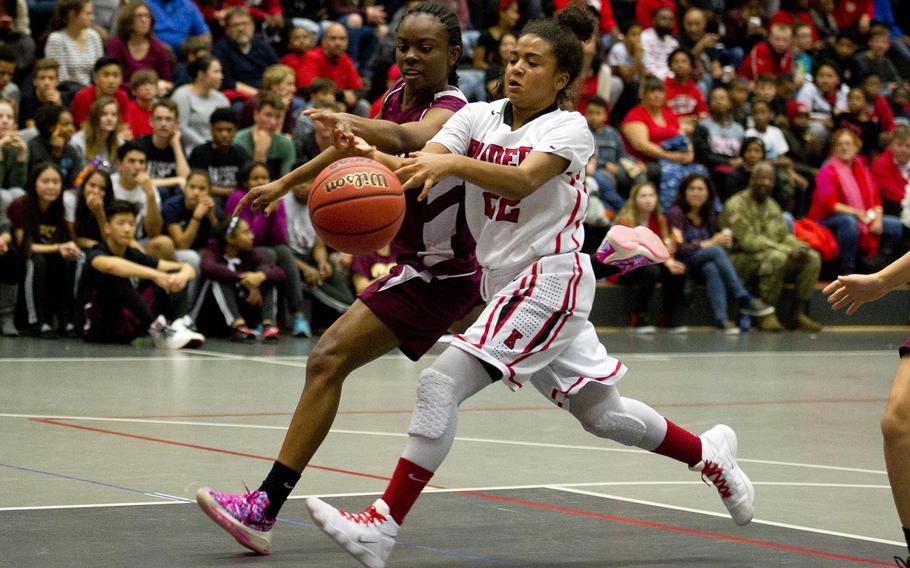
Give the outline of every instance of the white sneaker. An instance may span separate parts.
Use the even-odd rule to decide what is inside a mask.
[[[168,325],[163,315],[159,315],[156,319],[150,326],[148,332],[152,337],[157,348],[174,350],[192,346],[190,345],[198,340],[191,335],[194,333],[184,329],[176,329]]]
[[[361,513],[353,514],[335,508],[317,498],[307,498],[305,503],[315,524],[327,535],[367,568],[384,568],[395,544],[399,526],[389,515],[388,506],[382,499],[378,499],[374,504]]]
[[[172,328],[179,331],[185,331],[190,335],[191,339],[190,343],[184,346],[188,348],[197,348],[203,346],[206,340],[205,336],[191,328],[194,323],[192,319],[188,314],[182,317],[175,319],[171,324]]]
[[[631,228],[615,224],[609,231],[594,256],[601,263],[619,268],[620,275],[645,265],[663,262],[671,258],[666,247],[659,237],[648,228],[641,226]]]
[[[737,525],[747,525],[752,521],[754,510],[754,488],[752,483],[736,462],[737,454],[737,438],[735,432],[727,425],[716,425],[701,435],[703,460],[689,469],[701,473],[702,479],[711,481],[720,495],[723,502]]]

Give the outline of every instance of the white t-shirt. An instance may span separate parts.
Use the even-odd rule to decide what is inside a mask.
[[[73,189],[68,189],[63,191],[64,219],[65,221],[71,223],[75,223],[77,204],[77,190]]]
[[[668,60],[669,55],[679,46],[679,41],[671,34],[667,34],[662,40],[657,34],[653,28],[648,28],[642,32],[641,36],[642,52],[642,64],[648,72],[663,80],[671,74],[669,67]]]
[[[309,255],[316,241],[316,233],[309,216],[307,204],[298,202],[292,193],[284,195],[284,209],[286,220],[287,243],[294,252],[303,255]]]
[[[466,214],[468,223],[476,242],[476,255],[483,269],[524,269],[543,256],[579,251],[584,238],[582,223],[586,215],[588,196],[584,186],[584,168],[594,149],[594,141],[583,116],[576,112],[553,110],[536,118],[514,131],[503,117],[509,103],[506,98],[491,103],[481,102],[468,104],[449,119],[431,141],[445,146],[450,152],[497,164],[518,166],[528,154],[535,151],[554,154],[568,160],[569,164],[564,172],[550,180],[522,200],[512,200],[498,196],[470,183],[466,183]]]
[[[147,195],[138,184],[133,190],[128,190],[123,187],[120,182],[120,174],[116,173],[111,176],[114,191],[113,192],[114,199],[121,199],[135,204],[139,207],[139,212],[136,221],[137,226],[135,238],[138,240],[146,238],[148,236],[145,231],[144,220],[148,213]],[[152,192],[155,196],[156,206],[160,209],[160,197],[157,190]]]
[[[764,133],[760,133],[753,127],[746,130],[745,137],[756,137],[762,140],[765,146],[767,158],[772,160],[785,155],[789,151],[789,147],[785,137],[780,129],[773,125],[768,125]]]

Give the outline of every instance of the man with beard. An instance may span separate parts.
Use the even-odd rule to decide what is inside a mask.
[[[643,56],[642,60],[645,68],[649,73],[663,80],[671,74],[668,62],[669,55],[679,46],[679,42],[672,34],[675,20],[673,11],[669,8],[663,7],[655,12],[652,21],[652,27],[644,30],[641,35],[641,40]]]
[[[226,34],[213,46],[212,53],[222,63],[223,77],[222,90],[234,90],[246,96],[254,96],[258,94],[264,72],[267,67],[278,62],[277,55],[266,42],[254,36],[255,29],[253,19],[247,9],[242,7],[230,8],[225,17]]]
[[[724,224],[732,229],[734,244],[729,256],[737,273],[746,285],[757,283],[760,299],[770,305],[777,304],[785,279],[793,278],[795,286],[795,296],[788,324],[789,328],[812,332],[819,332],[823,327],[807,315],[809,300],[820,272],[821,260],[819,253],[791,233],[779,205],[770,196],[775,184],[776,173],[772,162],[761,162],[754,167],[748,187],[729,198],[725,204],[722,216]],[[759,319],[758,328],[765,331],[778,332],[785,328],[773,313]]]

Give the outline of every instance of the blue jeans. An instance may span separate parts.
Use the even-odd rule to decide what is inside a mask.
[[[616,213],[625,205],[626,201],[618,191],[618,182],[617,177],[605,170],[596,170],[593,177],[598,187],[600,197],[606,206],[612,211]]]
[[[819,221],[824,226],[832,231],[838,243],[840,265],[839,270],[841,274],[849,274],[855,272],[857,249],[860,234],[856,218],[846,214],[835,214]],[[888,253],[893,252],[899,243],[902,235],[902,225],[897,217],[887,215],[883,217],[883,231],[880,241],[880,250]]]
[[[682,259],[688,270],[704,278],[706,284],[707,294],[713,317],[716,323],[720,324],[729,318],[727,298],[729,294],[741,302],[750,300],[751,296],[744,286],[723,248],[719,246],[704,248],[689,256]]]

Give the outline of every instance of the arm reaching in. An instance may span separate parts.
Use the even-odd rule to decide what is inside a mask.
[[[880,271],[869,275],[860,275],[856,274],[839,277],[824,288],[823,292],[828,298],[828,302],[834,310],[839,310],[847,306],[846,315],[852,315],[865,303],[874,301],[882,297],[896,287],[910,281],[910,254],[909,252]]]

